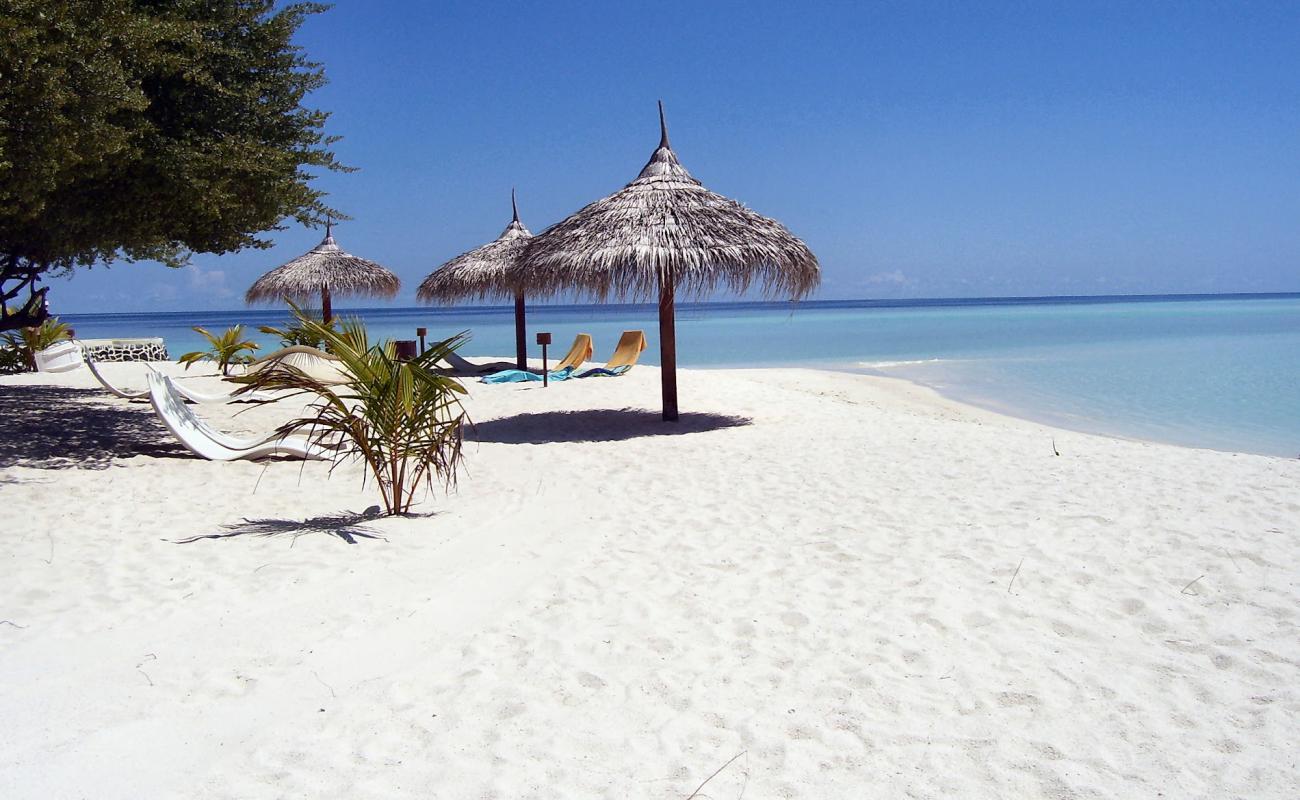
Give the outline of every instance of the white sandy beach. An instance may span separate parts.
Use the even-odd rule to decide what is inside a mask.
[[[623,378],[470,388],[477,434],[456,492],[428,496],[417,519],[348,520],[379,501],[354,465],[205,463],[174,444],[146,404],[120,401],[95,388],[89,373],[0,377],[0,796],[7,800],[83,798],[685,798],[724,764],[699,798],[1295,798],[1300,790],[1300,461],[1171,447],[1060,431],[958,405],[908,383],[799,370],[681,371],[682,422],[660,423],[658,370],[640,366]],[[273,405],[233,415],[238,406],[198,407],[219,429],[264,432],[293,412]],[[107,365],[113,379],[143,386],[140,365]]]

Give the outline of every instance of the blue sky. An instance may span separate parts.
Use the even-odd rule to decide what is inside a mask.
[[[320,178],[335,204],[355,218],[335,230],[342,247],[393,268],[405,282],[396,304],[412,305],[415,285],[440,262],[495,237],[509,220],[509,189],[518,187],[522,220],[536,232],[633,179],[658,142],[655,100],[664,99],[674,146],[684,164],[710,188],[782,221],[811,246],[824,267],[821,299],[1300,290],[1300,10],[1292,3],[1012,3],[1004,4],[683,2],[505,4],[343,0],[305,24],[299,42],[326,67],[331,82],[311,102],[333,113],[328,130],[343,137],[335,152],[360,172]],[[262,272],[312,247],[322,233],[295,226],[275,235],[276,248],[218,257],[196,254],[193,266],[175,272],[154,264],[120,265],[51,281],[54,312],[240,308],[244,289]]]

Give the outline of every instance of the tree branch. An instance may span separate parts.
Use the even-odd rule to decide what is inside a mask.
[[[14,254],[7,254],[0,269],[0,331],[39,326],[49,316],[45,300],[48,287],[37,288],[36,284],[45,270],[45,266],[22,260]],[[27,296],[16,310],[11,310],[9,301],[20,296],[26,290]]]

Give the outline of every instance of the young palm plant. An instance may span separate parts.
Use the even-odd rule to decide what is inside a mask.
[[[218,336],[201,327],[194,325],[193,330],[204,336],[211,346],[205,351],[196,351],[184,354],[178,360],[188,368],[194,363],[205,360],[216,361],[223,376],[228,375],[230,364],[243,363],[251,360],[251,355],[242,355],[246,351],[250,353],[260,348],[255,341],[242,339],[243,333],[243,325],[234,325]]]
[[[398,361],[393,341],[370,345],[364,325],[356,320],[345,321],[337,328],[312,319],[293,306],[298,326],[324,342],[351,380],[331,386],[286,363],[233,379],[246,385],[238,391],[283,390],[314,397],[300,418],[288,421],[278,429],[285,434],[306,431],[315,443],[333,448],[334,467],[346,460],[361,459],[378,486],[388,516],[408,514],[418,489],[425,487],[432,490],[435,479],[445,487],[453,486],[462,455],[463,427],[468,420],[459,399],[466,389],[455,379],[438,373],[434,365],[466,341],[464,333],[434,344],[414,361]]]
[[[288,347],[301,345],[323,350],[326,344],[323,339],[295,322],[289,322],[283,328],[270,325],[264,325],[259,327],[260,332],[278,337],[282,347]],[[302,310],[302,312],[314,321],[320,321],[319,315],[315,312]],[[326,326],[333,328],[335,324],[333,318]]]
[[[12,369],[20,362],[23,368],[32,371],[36,370],[35,354],[63,340],[71,338],[71,327],[55,318],[46,319],[40,326],[22,328],[16,333],[5,333],[0,339],[8,356],[2,360],[6,367]]]

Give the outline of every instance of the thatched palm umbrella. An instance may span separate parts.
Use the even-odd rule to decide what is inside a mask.
[[[328,323],[332,317],[332,297],[355,296],[392,298],[400,289],[400,279],[392,272],[376,263],[343,251],[332,236],[332,222],[327,222],[326,237],[313,249],[262,276],[246,292],[245,303],[278,302],[287,299],[308,303],[320,295],[324,322]]]
[[[648,298],[658,294],[664,420],[677,420],[675,324],[675,292],[701,297],[720,285],[739,293],[758,281],[770,295],[800,299],[819,284],[819,263],[807,246],[777,221],[759,215],[732,200],[709,191],[682,166],[671,148],[660,102],[661,142],[637,178],[619,191],[589,205],[530,240],[520,263],[521,280],[533,291],[553,292],[574,288],[603,299],[612,294],[624,298]]]
[[[423,302],[451,302],[468,299],[484,299],[494,296],[513,297],[515,306],[515,322],[517,365],[519,369],[527,369],[527,347],[524,290],[515,283],[515,269],[525,246],[533,234],[520,222],[514,191],[512,190],[513,219],[496,240],[455,257],[432,272],[419,286],[416,297]]]

